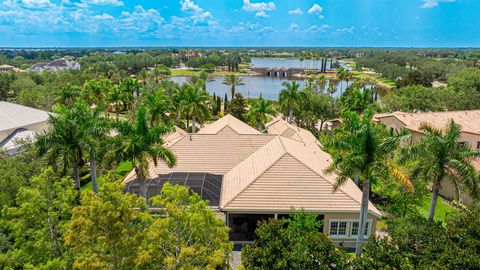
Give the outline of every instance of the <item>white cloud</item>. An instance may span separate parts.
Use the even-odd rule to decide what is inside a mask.
[[[421,8],[427,9],[432,8],[438,6],[440,2],[449,3],[457,1],[455,0],[423,0],[424,3],[421,6]]]
[[[104,13],[100,15],[96,15],[92,18],[99,20],[113,20],[114,18],[114,17],[107,13]]]
[[[22,0],[21,2],[25,7],[32,8],[44,8],[53,6],[53,4],[48,0]]]
[[[193,15],[190,17],[193,21],[194,24],[198,24],[197,23],[206,21],[208,19],[212,19],[212,16],[210,12],[208,11],[198,14],[194,15]]]
[[[303,13],[303,11],[299,8],[295,8],[297,9],[291,10],[287,13],[289,14],[294,15],[302,15]]]
[[[86,4],[97,5],[103,5],[120,6],[124,6],[124,4],[122,1],[116,0],[82,0],[81,2]]]
[[[299,29],[300,27],[295,23],[291,23],[287,29],[287,30],[294,31]]]
[[[336,30],[337,33],[353,33],[353,32],[355,28],[353,25],[352,27],[348,27],[337,29]]]
[[[323,12],[323,8],[319,5],[318,4],[314,4],[307,12],[309,14],[313,14],[317,15],[320,19],[323,19],[324,17],[321,13]]]
[[[202,13],[203,11],[203,9],[199,7],[200,6],[196,4],[191,0],[182,0],[184,1],[180,1],[181,7],[181,11],[186,12],[191,12],[197,14]]]
[[[307,32],[323,32],[327,31],[330,27],[329,25],[325,24],[321,25],[314,25],[310,26],[307,30]]]
[[[265,2],[251,3],[250,0],[243,0],[244,5],[243,5],[242,9],[249,12],[250,12],[271,11],[276,9],[276,6],[274,2]]]
[[[266,18],[271,16],[267,15],[265,11],[260,11],[256,13],[255,16],[255,17],[259,17]]]

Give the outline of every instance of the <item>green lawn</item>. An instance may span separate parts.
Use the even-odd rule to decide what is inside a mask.
[[[435,218],[436,220],[444,222],[446,217],[449,213],[453,211],[452,207],[449,205],[443,202],[442,198],[439,195],[437,202],[435,213]],[[422,204],[418,209],[419,213],[428,218],[428,216],[430,205],[431,197],[427,197],[423,199]]]
[[[118,175],[123,177],[127,175],[132,169],[133,168],[131,162],[124,161],[120,163],[119,164],[115,171]],[[81,187],[81,190],[92,190],[92,183],[90,182]],[[104,178],[100,176],[97,180],[98,182],[98,186],[101,187],[105,180]]]

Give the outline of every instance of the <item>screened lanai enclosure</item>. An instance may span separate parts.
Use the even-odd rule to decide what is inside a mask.
[[[172,185],[181,185],[189,188],[193,192],[199,194],[202,199],[208,201],[209,206],[214,207],[218,207],[220,203],[220,196],[222,184],[222,176],[208,173],[194,172],[195,173],[177,172],[172,172],[172,173],[161,175],[158,177],[151,179],[147,179],[145,182],[147,193],[147,200],[157,195],[159,195],[164,184],[169,183]],[[125,188],[127,192],[138,194],[140,194],[140,186],[138,180],[135,180],[128,183]]]

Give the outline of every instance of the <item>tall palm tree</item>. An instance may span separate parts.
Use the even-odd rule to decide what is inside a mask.
[[[265,124],[268,120],[268,116],[276,116],[277,113],[272,104],[272,101],[264,99],[261,92],[258,99],[254,99],[250,100],[249,105],[249,109],[246,114],[247,118],[251,123],[256,125],[258,130],[261,132],[264,128]]]
[[[206,87],[206,83],[212,80],[210,77],[207,72],[203,71],[201,71],[198,76],[200,80],[201,86],[203,91],[207,91]]]
[[[110,126],[108,119],[101,116],[105,106],[104,104],[100,104],[90,111],[90,109],[85,101],[81,100],[75,104],[72,108],[76,115],[78,125],[77,128],[80,134],[79,139],[79,145],[85,153],[88,153],[89,159],[92,188],[95,193],[98,193],[97,170],[97,161],[104,151],[104,147],[108,146],[107,139],[109,138]]]
[[[459,143],[461,131],[460,127],[452,119],[444,131],[437,129],[425,124],[421,125],[420,130],[424,135],[421,139],[410,146],[402,149],[399,161],[402,163],[407,163],[412,162],[414,167],[412,177],[418,177],[429,181],[432,185],[432,194],[429,213],[429,219],[433,220],[442,179],[447,179],[451,180],[458,190],[466,189],[474,196],[478,196],[478,179],[475,174],[475,170],[472,164],[472,159],[476,159],[480,157],[480,152],[473,150],[467,146]]]
[[[142,69],[138,74],[138,76],[143,85],[146,85],[147,83],[148,78],[149,80],[149,74],[146,69]]]
[[[357,174],[362,178],[362,196],[359,220],[359,228],[356,247],[356,253],[358,257],[361,252],[361,245],[364,239],[364,233],[366,229],[366,221],[368,213],[368,208],[370,192],[370,183],[374,178],[383,177],[391,177],[405,186],[408,190],[413,191],[413,186],[410,180],[392,161],[391,154],[402,138],[396,138],[392,139],[387,137],[387,132],[383,126],[374,124],[372,121],[374,111],[370,108],[362,116],[353,112],[346,112],[343,116],[344,122],[333,138],[325,144],[325,148],[331,151],[334,161],[327,170],[327,172],[336,172],[337,176],[334,188],[337,189],[343,185]]]
[[[336,74],[337,79],[341,81],[345,80],[345,75],[346,75],[345,71],[347,71],[342,67],[341,67],[337,69]],[[343,91],[343,85],[340,81],[340,85],[341,89],[340,90],[342,94]]]
[[[192,133],[196,133],[196,121],[198,120],[202,121],[209,117],[208,103],[210,99],[209,95],[204,91],[198,85],[191,85],[185,84],[185,99],[181,102],[183,103],[183,107],[192,120]]]
[[[300,85],[295,81],[291,81],[293,82],[283,82],[282,85],[284,88],[280,91],[279,95],[279,99],[280,105],[284,106],[288,111],[289,115],[288,118],[288,122],[292,124],[293,116],[293,112],[294,108],[299,101],[300,101],[301,97]]]
[[[123,80],[120,85],[125,94],[126,100],[131,107],[133,110],[134,108],[135,98],[139,96],[140,94],[140,90],[142,86],[138,81],[137,79],[132,78],[128,78],[124,80]]]
[[[241,81],[243,80],[242,78],[235,75],[236,74],[231,74],[229,75],[225,75],[224,79],[222,83],[226,85],[230,85],[231,89],[231,99],[233,100],[235,95],[236,89],[239,85],[240,86],[245,84]]]
[[[120,110],[121,106],[124,106],[125,98],[125,94],[124,92],[119,86],[115,85],[110,90],[107,95],[106,100],[109,104],[113,104],[116,116],[116,119],[118,122],[119,118]]]
[[[319,76],[316,80],[315,82],[318,87],[320,93],[324,93],[324,90],[327,83],[327,77],[323,74],[321,75],[319,75]]]
[[[149,176],[148,169],[148,163],[149,159],[153,160],[156,167],[158,160],[164,160],[169,167],[173,167],[176,163],[176,159],[173,153],[168,149],[163,147],[162,135],[174,130],[172,126],[159,125],[149,126],[146,109],[141,106],[136,113],[134,122],[121,121],[116,123],[119,134],[115,139],[115,152],[120,159],[130,161],[136,173],[141,195],[147,199],[147,192],[145,184],[145,179]]]
[[[171,109],[171,102],[165,94],[164,89],[160,88],[154,93],[147,94],[144,104],[147,110],[149,118],[150,118],[149,123],[152,126],[157,124],[166,123],[170,122],[170,118],[168,114]]]
[[[69,165],[72,169],[73,177],[76,189],[80,192],[80,169],[84,164],[84,154],[80,143],[82,134],[78,128],[79,124],[76,111],[69,109],[69,107],[62,105],[58,105],[55,110],[55,114],[51,114],[48,120],[51,126],[47,133],[38,135],[36,141],[38,156],[47,156],[48,164],[57,170],[60,165],[61,171],[65,174]]]

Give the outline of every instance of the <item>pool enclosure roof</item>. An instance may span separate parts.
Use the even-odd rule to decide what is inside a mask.
[[[173,172],[167,174],[161,175],[155,178],[146,180],[147,193],[147,197],[150,198],[159,194],[164,184],[169,183],[172,185],[181,185],[187,187],[192,191],[198,194],[204,200],[208,200],[210,206],[219,206],[220,202],[220,198],[223,176],[209,173],[199,172]],[[127,184],[127,191],[134,192],[138,190],[138,181],[133,181]]]

